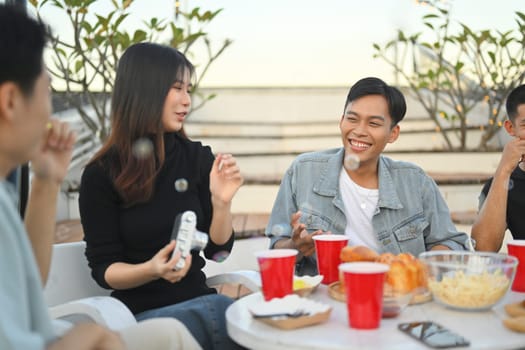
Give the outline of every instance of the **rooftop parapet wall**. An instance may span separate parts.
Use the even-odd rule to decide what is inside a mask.
[[[281,177],[296,156],[301,153],[341,146],[339,125],[348,88],[344,87],[327,88],[217,88],[206,91],[217,93],[217,97],[189,116],[185,126],[190,138],[211,146],[215,153],[226,152],[234,154],[237,159],[245,180],[245,185],[239,190],[232,207],[235,214],[242,215],[245,223],[250,218],[269,214]],[[477,197],[483,183],[496,169],[500,156],[500,152],[443,152],[444,143],[433,122],[427,118],[424,110],[414,100],[407,98],[408,108],[406,118],[400,123],[401,135],[395,143],[387,146],[385,154],[394,159],[412,162],[422,167],[438,184],[457,222],[465,222],[465,213],[469,223],[477,208]],[[74,191],[78,186],[80,175],[84,165],[99,145],[76,115],[74,110],[68,109],[56,114],[73,122],[83,136],[75,148],[73,163],[63,188],[60,206],[60,220],[77,219],[78,212]],[[479,137],[479,120],[473,118],[469,135],[469,147],[475,147]],[[506,142],[505,136],[501,135],[494,141],[500,146]],[[67,108],[55,100],[55,110]],[[483,115],[483,105],[477,108],[479,116]]]

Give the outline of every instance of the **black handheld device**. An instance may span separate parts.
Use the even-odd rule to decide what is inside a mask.
[[[435,348],[464,347],[469,346],[470,342],[460,335],[446,328],[441,325],[431,321],[424,321],[422,322],[414,322],[402,323],[398,325],[399,330],[422,342],[428,346]]]

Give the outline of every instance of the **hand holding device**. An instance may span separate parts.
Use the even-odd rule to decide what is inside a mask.
[[[189,255],[191,250],[201,250],[205,248],[208,242],[208,235],[196,229],[196,214],[192,211],[186,211],[177,215],[175,220],[172,232],[172,239],[177,241],[171,257],[178,251],[181,253],[180,258],[175,267],[176,271],[182,269],[185,265],[185,258]]]

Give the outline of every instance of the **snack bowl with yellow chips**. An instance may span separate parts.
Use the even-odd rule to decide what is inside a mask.
[[[301,297],[305,297],[309,295],[319,286],[323,279],[323,275],[309,276],[294,276],[293,281],[293,292]]]
[[[461,310],[474,311],[489,309],[503,298],[511,285],[516,271],[517,261],[515,257],[504,254],[483,252],[461,251],[430,251],[419,254],[419,259],[427,266],[428,282],[428,287],[432,294],[435,301],[447,307]]]

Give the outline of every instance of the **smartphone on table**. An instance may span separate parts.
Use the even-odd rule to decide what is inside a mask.
[[[429,347],[438,348],[461,347],[466,347],[470,345],[470,342],[462,336],[446,328],[441,325],[431,321],[423,321],[421,322],[413,322],[401,323],[398,325],[398,329],[416,339],[422,342]]]

